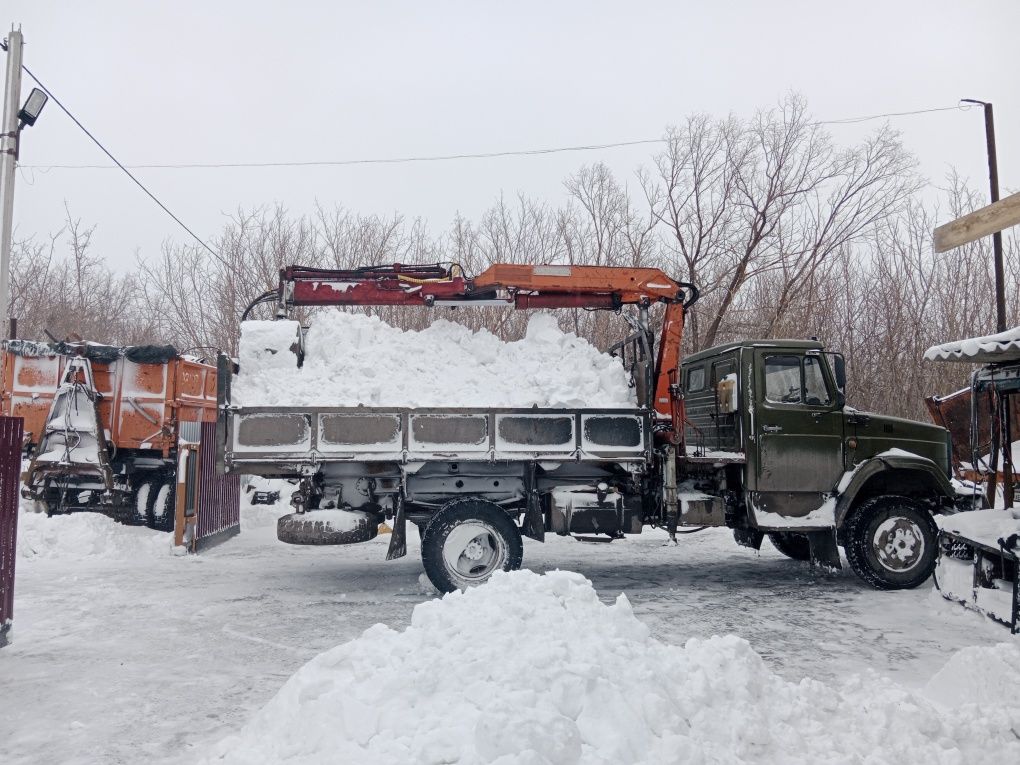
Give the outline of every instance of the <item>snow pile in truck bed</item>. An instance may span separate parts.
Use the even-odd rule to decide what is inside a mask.
[[[381,624],[368,629],[360,638],[323,653],[300,669],[238,735],[223,740],[215,751],[219,763],[442,763],[520,765],[528,764],[701,762],[706,763],[956,763],[981,761],[991,753],[1000,762],[1020,759],[1020,709],[1014,704],[948,710],[879,676],[856,678],[837,689],[809,679],[793,684],[774,674],[744,640],[733,636],[688,640],[684,647],[667,645],[651,637],[622,594],[611,607],[603,604],[586,578],[565,571],[540,575],[524,571],[495,575],[486,586],[417,605],[408,628],[399,633]]]
[[[300,324],[296,321],[280,320],[276,321],[246,321],[241,324],[240,362],[249,369],[259,369],[264,371],[293,369],[297,363],[296,353],[292,349],[299,345]]]
[[[524,339],[505,343],[487,331],[474,331],[442,319],[423,330],[406,332],[363,314],[334,311],[318,315],[306,335],[304,365],[298,370],[291,354],[284,352],[294,334],[294,322],[246,322],[241,325],[240,372],[233,382],[232,401],[247,406],[305,406],[490,407],[581,407],[600,408],[635,407],[635,396],[620,360],[603,354],[577,335],[561,332],[552,313],[533,314]],[[280,352],[266,351],[273,346]]]
[[[24,507],[18,518],[17,552],[20,557],[31,559],[62,560],[93,559],[120,559],[165,557],[170,555],[172,535],[140,527],[127,526],[97,513],[83,512],[47,517],[45,513],[26,512]]]

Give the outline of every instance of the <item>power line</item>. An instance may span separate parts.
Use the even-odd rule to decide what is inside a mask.
[[[148,196],[168,215],[213,256],[220,260],[219,255],[143,184],[94,136],[34,74],[28,67],[23,64],[22,68],[32,79],[85,134],[114,162],[116,167],[120,169]]]
[[[397,164],[417,162],[431,162],[464,159],[478,159],[536,155],[606,149],[663,142],[663,138],[657,138],[599,144],[560,147],[439,155],[404,157],[358,159],[279,162],[205,163],[140,164],[127,166],[136,169],[207,169],[230,168],[254,168],[361,165],[382,164]],[[24,167],[35,169],[115,169],[110,165],[25,165]]]
[[[626,141],[545,148],[401,157],[329,160],[259,162],[213,163],[156,163],[128,165],[130,169],[214,169],[347,166],[362,165],[398,164],[459,160],[484,159],[518,156],[529,156],[608,149],[641,145],[665,143],[665,138],[649,138]],[[890,117],[900,117],[955,110],[966,111],[970,106],[950,106],[837,119],[816,121],[811,124],[852,124]],[[118,161],[117,165],[75,164],[18,165],[23,168],[40,170],[61,169],[126,169]]]
[[[888,117],[896,117],[947,111],[967,111],[973,108],[969,105],[965,106],[958,105],[925,109],[911,111],[887,113],[876,115],[829,120],[818,121],[813,124],[851,124]]]

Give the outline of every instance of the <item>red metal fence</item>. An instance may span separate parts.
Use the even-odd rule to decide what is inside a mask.
[[[217,538],[223,538],[239,532],[240,484],[240,475],[221,475],[217,472],[216,423],[202,423],[199,453],[199,508],[195,538],[196,548]]]
[[[5,646],[13,615],[13,602],[20,475],[21,469],[21,453],[23,433],[23,419],[15,417],[0,417],[0,646]]]

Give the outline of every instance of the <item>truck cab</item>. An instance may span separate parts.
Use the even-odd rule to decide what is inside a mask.
[[[842,356],[826,351],[818,341],[780,340],[729,343],[694,354],[683,362],[681,380],[686,416],[680,475],[697,491],[726,500],[713,505],[714,512],[681,510],[681,526],[689,514],[692,526],[706,522],[734,527],[738,541],[758,547],[766,533],[781,551],[795,558],[813,558],[839,566],[837,544],[842,544],[856,572],[875,586],[902,587],[927,578],[934,566],[936,530],[932,514],[952,509],[955,495],[950,480],[950,448],[948,432],[941,428],[894,417],[860,412],[846,404],[846,380]]]

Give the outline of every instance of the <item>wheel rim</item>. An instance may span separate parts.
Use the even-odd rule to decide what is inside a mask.
[[[872,542],[875,556],[879,564],[887,570],[897,573],[907,572],[917,566],[924,556],[926,545],[924,534],[919,524],[910,518],[899,516],[893,516],[882,521],[875,529]]]
[[[502,538],[489,524],[478,521],[471,521],[460,524],[451,531],[443,545],[443,560],[448,570],[464,580],[473,581],[485,579],[501,566],[506,557],[506,545]]]

